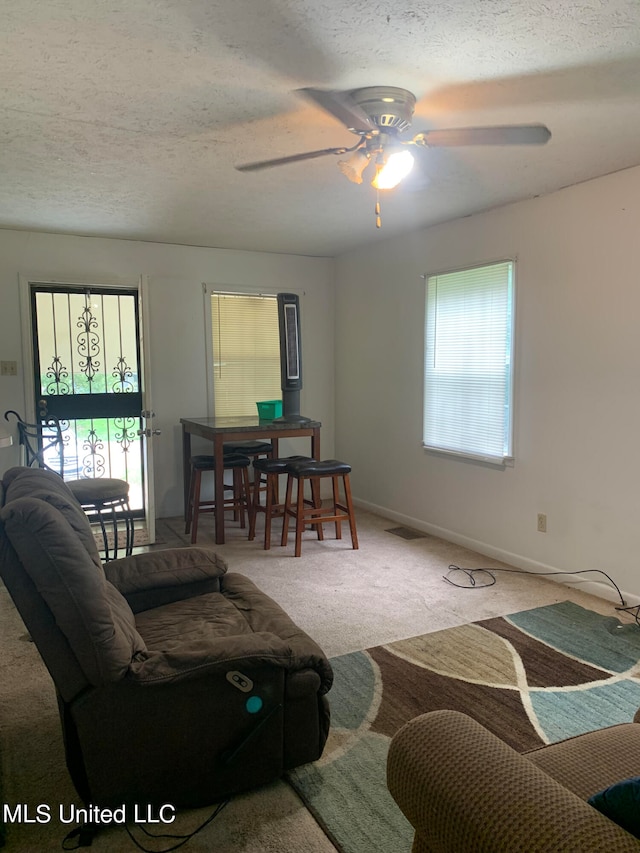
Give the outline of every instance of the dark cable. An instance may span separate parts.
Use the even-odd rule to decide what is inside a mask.
[[[83,824],[69,831],[62,841],[62,849],[66,851],[73,851],[82,847],[91,846],[94,838],[98,831],[98,826],[91,824]],[[69,842],[76,838],[75,846],[68,846]]]
[[[177,844],[164,849],[161,853],[170,853],[185,844],[198,833],[211,823],[226,806],[231,800],[228,798],[219,803],[211,815],[198,827],[193,832],[183,835],[161,834],[154,834],[150,832],[143,826],[141,826],[142,831],[149,837],[159,839],[159,838],[180,839]],[[145,853],[158,853],[143,846],[138,842],[127,825],[125,825],[126,831],[130,838],[136,846]]]
[[[142,825],[140,827],[141,831],[151,838],[158,839],[164,838],[178,840],[178,843],[161,851],[152,850],[141,845],[132,834],[129,826],[125,824],[125,830],[136,847],[146,853],[170,853],[183,845],[212,822],[229,802],[229,797],[218,804],[214,810],[204,822],[192,832],[184,835],[174,834],[154,834],[150,832]],[[75,850],[80,847],[91,846],[94,837],[98,830],[98,826],[87,824],[71,830],[63,840],[62,845],[62,850]],[[75,847],[65,846],[72,839],[78,839]]]
[[[449,567],[449,574],[454,571],[461,572],[467,576],[469,580],[469,584],[460,584],[450,579],[448,575],[443,576],[444,580],[453,585],[460,588],[482,588],[491,586],[496,583],[496,579],[491,570],[487,569],[468,569],[459,567],[452,564]],[[490,580],[480,585],[476,584],[475,574],[482,572],[489,576]]]
[[[626,612],[633,616],[636,623],[640,626],[640,605],[633,605],[622,607],[618,606],[615,608],[617,611],[621,611]]]
[[[442,577],[444,580],[454,586],[465,589],[478,588],[482,588],[494,585],[496,582],[494,572],[502,572],[526,574],[537,576],[562,575],[575,575],[593,572],[601,574],[608,579],[608,580],[616,590],[621,601],[622,607],[615,607],[619,610],[625,609],[626,603],[619,588],[613,579],[603,570],[595,569],[572,571],[535,572],[526,570],[494,568],[478,568],[472,569],[462,568],[454,564],[449,564],[449,574]],[[469,584],[460,584],[450,579],[448,575],[454,572],[463,572],[469,579]],[[480,572],[488,574],[492,581],[481,584],[477,584],[475,578],[475,574]],[[639,621],[638,613],[635,621]]]

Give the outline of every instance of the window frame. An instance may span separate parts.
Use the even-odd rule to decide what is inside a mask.
[[[296,293],[300,299],[301,334],[304,338],[304,321],[303,298],[305,294],[304,289],[291,286],[276,288],[259,287],[255,285],[202,282],[203,296],[203,309],[205,329],[205,353],[207,400],[207,417],[215,418],[215,373],[213,359],[213,334],[211,318],[211,296],[217,294],[226,294],[236,296],[268,297],[276,299],[278,292]]]
[[[422,447],[428,453],[486,464],[497,467],[513,466],[514,458],[515,373],[517,282],[517,258],[513,256],[489,260],[463,266],[430,272],[423,274],[425,304],[423,334],[423,367],[422,378],[423,396],[422,419]],[[507,381],[506,399],[508,403],[508,410],[505,414],[505,427],[503,433],[505,448],[502,454],[493,454],[480,451],[476,452],[461,448],[440,446],[426,442],[427,373],[428,325],[430,319],[429,310],[429,283],[435,278],[498,266],[503,264],[510,264],[510,278],[507,302],[510,308],[505,327],[505,335],[508,342],[505,354],[508,360],[508,370],[504,373]]]

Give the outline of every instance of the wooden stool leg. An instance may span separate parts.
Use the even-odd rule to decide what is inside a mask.
[[[304,509],[304,478],[298,476],[297,481],[296,518],[295,539],[295,556],[297,557],[301,556],[301,539],[303,530],[305,526]]]
[[[293,480],[292,474],[288,474],[287,479],[285,499],[283,523],[281,542],[281,546],[286,546],[288,537],[289,518],[291,514],[291,500]]]
[[[314,508],[321,508],[320,483],[320,479],[316,477],[310,479],[311,488],[311,492],[312,502]]]
[[[249,517],[249,522],[251,519],[251,506],[250,501],[251,489],[249,477],[248,467],[245,467],[239,470],[240,490],[240,514],[241,528],[245,529],[245,508]]]
[[[240,504],[241,488],[240,484],[241,480],[239,476],[238,469],[233,468],[232,471],[232,499],[231,508],[233,512],[233,522],[238,521],[241,510]],[[222,510],[224,514],[224,506]],[[240,527],[244,527],[243,523]]]
[[[313,507],[317,509],[322,507],[320,478],[311,478],[310,485],[311,483],[311,490]],[[321,523],[316,525],[317,536],[318,540],[323,541],[324,539],[324,533],[323,526]]]
[[[192,466],[190,475],[188,500],[186,509],[186,513],[185,534],[189,534],[193,515],[193,499],[195,484],[195,471]]]
[[[201,471],[199,468],[194,470],[194,484],[192,506],[192,521],[191,544],[196,544],[199,515],[200,496],[201,486]]]
[[[355,519],[349,475],[348,474],[343,476],[343,483],[345,495],[345,502],[348,515],[353,549],[355,550],[359,548],[358,540],[357,536]]]
[[[335,529],[336,539],[342,539],[341,528],[341,522],[339,518],[337,518],[339,510],[338,511],[339,499],[339,480],[338,476],[332,476],[333,502],[333,513],[336,517],[335,524]]]
[[[260,471],[255,471],[252,493],[250,518],[248,540],[250,541],[254,540],[255,536],[256,522],[260,504],[260,490],[262,474]]]
[[[274,503],[274,497],[277,486],[278,474],[269,473],[266,477],[266,492],[265,517],[264,550],[269,550],[271,543],[271,526]]]

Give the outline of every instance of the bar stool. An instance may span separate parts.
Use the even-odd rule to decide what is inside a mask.
[[[222,497],[222,504],[221,511],[232,510],[239,513],[240,527],[245,528],[245,509],[250,515],[250,488],[248,470],[251,461],[248,456],[236,454],[225,456],[223,464],[224,470],[233,470],[233,485],[224,485],[224,490],[233,492],[232,496],[228,498]],[[215,463],[213,455],[196,455],[191,457],[190,487],[185,530],[187,534],[191,531],[191,543],[195,544],[197,540],[198,521],[200,513],[214,513],[218,511],[215,500],[201,502],[200,497],[202,472],[215,470]]]
[[[65,479],[64,442],[59,419],[50,416],[37,423],[28,423],[14,410],[7,410],[3,416],[9,422],[9,415],[15,416],[21,445],[24,449],[26,467],[40,467],[52,471],[62,477],[80,504],[92,525],[97,521],[101,529],[105,562],[118,558],[120,522],[124,522],[125,534],[125,556],[131,555],[134,542],[134,517],[129,504],[129,483],[123,479],[104,477],[89,477],[78,479]],[[109,534],[106,526],[111,523],[113,542],[113,552],[110,551]]]
[[[295,536],[295,557],[301,556],[301,541],[302,533],[306,525],[316,526],[319,541],[323,539],[323,522],[335,522],[336,539],[341,539],[341,521],[348,521],[350,529],[353,550],[358,548],[358,544],[349,477],[351,466],[338,460],[330,460],[316,461],[312,460],[287,463],[286,470],[288,475],[286,491],[281,545],[287,545],[289,517],[296,519]],[[306,508],[304,498],[304,480],[316,481],[318,492],[320,480],[331,477],[332,483],[333,498],[331,506],[324,508],[318,505]],[[344,496],[344,505],[339,498],[339,483],[342,477]],[[297,480],[297,492],[295,505],[292,500],[293,480]]]
[[[265,512],[264,550],[269,550],[271,543],[271,520],[284,515],[284,504],[278,503],[278,486],[279,476],[286,473],[288,463],[296,461],[313,461],[311,457],[301,456],[293,456],[281,458],[258,458],[253,461],[254,474],[253,495],[248,538],[251,542],[255,537],[256,521],[258,512]],[[265,504],[260,504],[260,493],[263,487],[265,492]],[[308,501],[309,505],[313,505],[313,501]],[[317,498],[319,507],[319,491]]]

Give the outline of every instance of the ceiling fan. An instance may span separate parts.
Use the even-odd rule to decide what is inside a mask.
[[[375,165],[375,173],[371,183],[377,190],[394,188],[412,169],[415,160],[410,147],[419,148],[488,145],[542,145],[550,139],[551,134],[546,126],[538,124],[427,130],[418,132],[412,138],[402,139],[401,134],[411,126],[416,100],[414,95],[407,90],[395,87],[375,86],[346,92],[308,88],[297,89],[298,93],[314,102],[339,120],[353,133],[360,137],[353,147],[334,147],[267,160],[238,165],[236,169],[242,172],[250,172],[329,155],[351,155],[346,159],[338,161],[339,167],[349,180],[359,184],[363,182],[363,174],[370,162]]]

